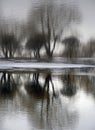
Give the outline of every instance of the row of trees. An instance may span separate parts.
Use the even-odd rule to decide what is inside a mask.
[[[21,25],[21,29],[22,33],[21,36],[19,33],[19,28],[17,28],[18,25],[16,26],[11,23],[10,22],[11,26],[5,27],[5,25],[3,25],[3,29],[0,25],[0,31],[1,29],[0,36],[0,46],[2,53],[4,57],[9,58],[14,57],[14,53],[18,53],[18,49],[20,48],[22,43],[20,42],[23,41],[25,38],[26,40],[25,46],[26,51],[30,52],[31,55],[33,53],[35,58],[40,58],[40,51],[43,47],[45,51],[47,56],[47,57],[51,58],[53,55],[55,48],[56,44],[59,43],[64,31],[67,27],[69,27],[74,23],[79,21],[80,19],[80,14],[77,9],[72,6],[71,4],[67,4],[63,2],[62,5],[56,3],[52,1],[48,1],[48,2],[45,1],[38,5],[37,7],[30,10],[29,15],[27,22],[27,24],[23,26],[24,25]],[[11,29],[13,26],[13,30]],[[20,35],[19,37],[18,34]]]
[[[61,54],[62,57],[72,58],[83,57],[92,57],[94,56],[95,48],[95,39],[93,39],[89,40],[86,44],[82,44],[78,38],[74,36],[71,36],[64,38],[59,46],[62,44],[64,47],[63,52]],[[21,54],[20,57],[24,57],[21,53],[22,53],[21,50],[22,52],[22,47],[20,42],[15,36],[13,33],[5,33],[1,35],[0,42],[1,55],[6,58],[12,58],[16,56],[17,57],[19,57],[19,54]],[[37,34],[37,35],[30,37],[27,41],[25,45],[24,51],[27,55],[26,57],[30,57],[30,55],[32,59],[32,55],[34,58],[40,58],[40,51],[44,49],[45,49],[46,40],[41,34]],[[49,58],[52,58],[53,56],[53,52],[52,50],[52,55],[50,56],[49,54]],[[29,54],[26,52],[30,52]],[[46,53],[47,55],[45,56],[48,56],[48,54]],[[59,54],[60,56],[60,51]],[[33,52],[33,56],[32,54]]]
[[[6,58],[12,58],[16,56],[18,57],[19,56],[23,57],[25,56],[29,57],[40,58],[41,53],[44,49],[44,55],[49,58],[52,58],[55,53],[55,50],[56,46],[60,46],[63,45],[64,47],[63,51],[61,54],[59,51],[59,55],[70,58],[81,56],[91,57],[94,53],[95,47],[93,47],[95,40],[90,40],[87,44],[83,46],[78,38],[78,37],[72,35],[70,36],[64,37],[64,34],[66,31],[68,29],[76,23],[79,23],[81,19],[80,15],[79,10],[70,4],[65,3],[64,2],[62,6],[51,1],[52,2],[49,1],[48,3],[44,2],[38,5],[38,7],[31,10],[30,11],[28,20],[27,24],[21,25],[19,27],[19,24],[12,24],[12,22],[9,22],[10,26],[5,26],[6,24],[2,24],[3,26],[0,26],[0,45],[1,55]]]

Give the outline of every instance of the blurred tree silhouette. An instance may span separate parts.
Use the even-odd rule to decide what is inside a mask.
[[[34,36],[30,36],[26,44],[26,49],[31,50],[32,53],[32,50],[35,58],[40,58],[40,51],[42,47],[46,41],[44,36],[43,35],[39,33],[40,34],[35,34]]]
[[[82,47],[82,51],[81,56],[86,57],[93,57],[94,56],[95,48],[95,39],[92,39],[88,40],[88,42]]]
[[[58,5],[51,1],[50,3],[50,1],[46,3],[44,1],[42,4],[38,5],[38,7],[31,11],[30,10],[29,19],[29,24],[27,25],[31,26],[29,28],[33,27],[33,29],[35,25],[37,31],[42,33],[43,37],[45,37],[47,39],[45,43],[44,44],[47,56],[50,58],[52,57],[54,52],[55,48],[57,42],[63,34],[63,32],[67,27],[71,27],[69,26],[74,22],[79,22],[80,16],[80,14],[77,9],[68,4],[68,5],[65,3],[61,4],[63,5]],[[31,28],[32,32],[34,31]]]
[[[16,38],[14,34],[12,33],[2,33],[0,36],[0,47],[3,54],[5,58],[10,58],[14,57],[14,55],[19,47],[19,43]]]
[[[69,36],[71,37],[67,37],[61,42],[63,42],[65,46],[65,51],[64,49],[63,55],[68,58],[74,58],[78,56],[79,49],[78,51],[80,42],[78,38],[74,36]]]

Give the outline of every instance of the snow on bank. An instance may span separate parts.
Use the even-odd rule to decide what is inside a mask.
[[[95,68],[95,65],[91,65],[77,64],[70,64],[60,63],[46,62],[24,62],[26,61],[23,62],[19,61],[21,62],[17,61],[19,62],[11,61],[0,61],[0,68],[1,70],[4,69],[2,70],[7,69],[16,69],[14,68],[19,69],[64,69],[69,68],[67,69],[72,68]]]

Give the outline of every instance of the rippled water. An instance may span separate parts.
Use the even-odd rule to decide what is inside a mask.
[[[84,75],[83,72],[81,72],[71,73],[71,70],[67,71],[69,72],[64,71],[64,73],[60,71],[61,72],[53,72],[49,71],[44,71],[22,72],[1,72],[0,75],[0,130],[22,130],[20,129],[27,130],[60,130],[94,130],[95,128],[95,122],[94,124],[95,116],[95,76],[88,72],[88,76],[86,71]]]

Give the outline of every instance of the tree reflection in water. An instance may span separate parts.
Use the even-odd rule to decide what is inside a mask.
[[[75,95],[76,93],[77,88],[75,87],[77,86],[76,83],[76,79],[74,73],[72,75],[72,72],[68,72],[68,74],[65,74],[64,77],[63,75],[61,79],[62,79],[64,86],[63,84],[63,89],[61,91],[62,94],[67,96],[70,97]]]
[[[80,83],[79,81],[81,88],[82,89],[88,94],[93,95],[91,96],[95,97],[95,86],[94,88],[95,84],[95,76],[90,76],[84,75],[86,76],[80,76]]]
[[[16,74],[15,79],[15,81],[14,82],[13,76],[15,76],[10,73],[3,73],[1,76],[1,82],[2,86],[6,83],[8,84],[10,89],[8,89],[12,91],[13,94],[12,88],[13,90],[13,84],[15,83],[17,77],[17,81],[18,80],[23,78],[24,80],[25,81],[21,80],[21,81],[23,85],[21,86],[25,87],[26,93],[25,95],[23,92],[18,90],[21,88],[17,89],[16,95],[13,100],[15,102],[12,104],[9,103],[11,102],[8,102],[13,110],[18,112],[23,113],[22,115],[23,119],[26,114],[27,114],[27,118],[28,122],[31,127],[31,129],[41,129],[46,130],[51,129],[63,129],[68,128],[66,129],[74,128],[75,125],[78,118],[78,115],[76,109],[73,109],[73,107],[71,104],[68,108],[68,104],[64,101],[66,100],[61,99],[59,95],[56,99],[55,96],[56,92],[53,87],[55,87],[56,89],[57,85],[53,83],[55,83],[55,79],[51,73],[44,74],[36,72],[35,72],[31,74],[30,75],[30,79],[29,79],[29,75],[23,74],[22,73],[17,76]],[[42,84],[40,76],[45,77],[43,78],[43,82]],[[52,88],[51,90],[50,88],[51,86]],[[24,78],[26,78],[27,75],[27,79]],[[28,80],[30,80],[29,83]],[[27,80],[27,83],[24,83],[26,82]],[[19,87],[21,87],[20,85]],[[23,114],[25,113],[25,115]],[[52,93],[51,91],[52,90]],[[13,105],[14,104],[16,105]],[[10,124],[10,121],[9,122]]]
[[[7,95],[13,95],[16,91],[16,85],[17,85],[14,79],[12,74],[8,72],[3,72],[1,76],[0,83],[0,94]]]
[[[49,93],[50,85],[51,84],[53,92],[54,97],[56,94],[55,95],[54,85],[52,79],[51,73],[48,73],[45,79],[44,87],[43,87],[45,91],[45,88],[47,88],[47,93]]]
[[[48,73],[44,79],[44,83],[42,84],[41,84],[39,79],[40,77],[40,76],[39,72],[34,72],[36,73],[33,73],[32,81],[28,82],[25,84],[25,88],[29,93],[34,94],[37,96],[42,96],[42,97],[47,95],[48,96],[50,92],[49,89],[50,91],[50,87],[52,87],[54,97],[55,95],[54,85],[52,80],[51,73]]]
[[[38,96],[39,97],[43,95],[43,90],[42,86],[39,81],[40,74],[36,72],[34,73],[33,74],[32,81],[30,81],[25,84],[25,88],[27,91],[29,93],[35,96]]]
[[[26,110],[30,112],[31,110],[31,114],[28,115],[28,119],[31,125],[32,122],[33,128],[34,129],[41,129],[46,130],[51,129],[63,129],[65,130],[65,128],[69,129],[70,128],[74,128],[75,125],[78,118],[77,112],[73,107],[72,105],[69,105],[69,108],[67,104],[62,98],[62,101],[59,95],[57,98],[55,98],[56,92],[54,89],[54,87],[58,87],[52,83],[56,82],[54,81],[52,77],[52,74],[48,73],[46,75],[42,76],[43,74],[42,75],[38,73],[34,73],[32,77],[32,80],[30,84],[29,85],[31,86],[28,86],[28,82],[25,86],[26,89],[29,95],[29,97],[27,98],[25,98],[23,103],[24,103],[24,107],[26,107]],[[40,91],[36,88],[35,87],[41,87],[43,91],[41,91],[43,95],[39,96]],[[44,81],[42,85],[40,81],[40,76],[44,77]],[[50,88],[51,86],[53,90],[51,94],[50,90]],[[35,88],[35,90],[33,89]],[[39,86],[36,86],[37,85]],[[26,99],[26,102],[25,100]]]
[[[35,71],[37,72],[32,72],[29,76],[29,73],[18,73],[17,71],[16,75],[13,73],[5,72],[1,73],[0,78],[0,104],[1,102],[0,108],[1,112],[0,119],[1,121],[0,126],[1,124],[0,129],[5,129],[1,127],[3,123],[8,129],[8,125],[11,129],[11,126],[15,129],[15,122],[26,128],[29,130],[29,128],[22,124],[21,123],[23,118],[27,123],[28,121],[28,126],[32,129],[38,130],[39,129],[46,130],[50,129],[51,130],[55,129],[56,130],[63,130],[76,129],[77,125],[77,124],[80,120],[81,119],[79,111],[81,107],[81,102],[81,100],[83,104],[82,98],[79,99],[79,96],[81,96],[81,91],[82,93],[83,91],[82,96],[84,96],[83,100],[87,101],[91,103],[95,98],[95,77],[91,76],[84,76],[76,75],[74,72],[70,71],[69,72],[64,74],[65,75],[58,75],[58,84],[56,84],[57,75],[52,75],[55,73],[49,73],[51,72],[46,73]],[[55,88],[59,88],[59,97],[58,95],[55,99],[55,96],[57,93],[57,89]],[[12,94],[12,101],[11,99],[10,101],[10,96],[6,96],[6,94],[8,95]],[[76,107],[77,103],[80,105],[80,107]],[[60,89],[61,85],[63,87],[61,91]],[[19,82],[20,82],[19,88],[18,86],[17,86]],[[89,109],[89,104],[86,104],[88,107]],[[6,124],[6,119],[8,122],[8,124]],[[11,117],[11,120],[9,120],[9,117]],[[13,119],[13,127],[12,125],[12,121]],[[92,106],[90,106],[92,111]],[[17,115],[16,115],[12,113],[16,113]],[[9,98],[4,98],[4,97],[8,97]],[[13,95],[14,93],[16,96]],[[88,95],[89,93],[90,97]],[[20,113],[21,116],[19,116]],[[17,87],[17,92],[16,90]],[[4,96],[1,95],[3,94]],[[71,98],[68,97],[73,97]]]
[[[44,80],[43,84],[40,83],[40,76],[39,72],[35,72],[34,74],[33,72],[32,81],[26,83],[25,86],[26,91],[32,96],[32,97],[37,98],[40,100],[41,100],[41,115],[43,115],[43,111],[44,101],[48,102],[46,103],[47,119],[48,117],[49,106],[51,102],[53,103],[53,100],[56,95],[55,93],[54,86],[52,79],[51,73],[47,73],[46,76],[43,77],[45,77]],[[53,94],[50,93],[50,87],[52,87],[52,90]],[[50,97],[52,97],[52,101],[51,99]]]

